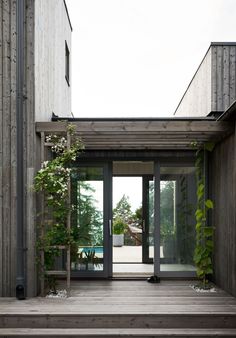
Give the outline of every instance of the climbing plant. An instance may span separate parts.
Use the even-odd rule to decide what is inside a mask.
[[[214,227],[208,225],[208,218],[209,212],[213,207],[213,200],[206,198],[206,179],[204,170],[204,166],[207,152],[212,151],[214,147],[214,143],[205,143],[204,145],[200,146],[196,143],[191,144],[196,148],[196,159],[195,163],[196,171],[197,193],[197,208],[195,213],[196,221],[196,245],[194,255],[194,260],[197,270],[197,275],[200,279],[202,283],[202,288],[208,288],[209,277],[213,272],[212,256],[213,252],[213,237]]]
[[[82,141],[77,137],[73,137],[75,134],[75,129],[73,125],[69,123],[67,130],[71,139],[70,147],[67,147],[67,140],[64,136],[52,135],[47,135],[45,141],[52,144],[51,149],[54,156],[50,161],[44,161],[41,168],[37,173],[34,179],[34,191],[43,193],[45,205],[44,212],[41,216],[44,221],[43,227],[45,231],[40,231],[41,235],[37,242],[38,253],[43,250],[45,254],[45,260],[44,267],[39,267],[44,270],[48,270],[52,268],[56,257],[59,256],[60,252],[57,246],[62,245],[72,245],[75,240],[75,233],[73,227],[69,230],[66,225],[68,213],[74,208],[68,200],[68,187],[72,170],[72,165],[83,148]],[[40,259],[38,259],[39,265],[40,263]]]

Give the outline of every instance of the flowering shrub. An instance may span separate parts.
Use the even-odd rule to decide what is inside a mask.
[[[34,185],[35,191],[43,193],[45,204],[45,211],[43,216],[45,232],[40,238],[37,245],[39,250],[44,250],[45,254],[45,268],[50,269],[52,268],[55,257],[59,255],[59,250],[54,246],[59,245],[68,245],[74,243],[73,231],[66,228],[68,213],[74,208],[68,200],[68,187],[72,170],[70,165],[77,160],[76,159],[79,154],[83,149],[83,145],[80,139],[73,137],[75,132],[73,126],[69,125],[67,130],[71,136],[71,143],[70,147],[66,147],[68,142],[64,136],[50,135],[46,137],[45,141],[51,144],[51,149],[55,156],[52,160],[43,162],[41,168],[36,175],[34,181]]]

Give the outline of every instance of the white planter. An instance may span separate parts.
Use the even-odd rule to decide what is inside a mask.
[[[94,264],[92,263],[88,263],[88,270],[94,270]]]
[[[124,245],[124,234],[115,235],[114,233],[113,238],[113,246],[116,247],[120,247]]]

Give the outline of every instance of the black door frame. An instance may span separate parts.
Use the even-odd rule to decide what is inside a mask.
[[[172,271],[168,272],[160,271],[160,185],[161,177],[160,170],[161,166],[185,166],[193,165],[194,161],[193,153],[189,152],[186,157],[177,158],[180,153],[169,152],[174,156],[170,158],[159,153],[161,155],[155,158],[146,156],[139,157],[127,156],[121,157],[120,154],[117,158],[112,156],[110,157],[104,156],[103,158],[104,152],[100,159],[91,160],[91,153],[88,158],[81,158],[78,166],[92,166],[96,167],[100,166],[104,166],[104,270],[102,273],[98,271],[89,271],[85,274],[81,272],[76,273],[72,271],[72,277],[111,278],[112,276],[112,267],[113,263],[112,256],[112,180],[113,176],[112,167],[112,163],[117,160],[124,161],[128,160],[133,161],[139,160],[146,161],[153,161],[154,165],[154,197],[155,201],[154,206],[154,257],[153,261],[154,265],[154,274],[163,277],[196,277],[196,272],[178,271]],[[132,176],[138,176],[140,175],[129,175]],[[139,176],[143,177],[143,174]]]
[[[149,200],[149,183],[150,181],[154,181],[154,175],[143,175],[142,178],[142,192],[143,196],[142,199],[142,214],[143,222],[142,227],[143,225],[142,240],[142,263],[153,263],[154,259],[149,257],[149,234],[150,230],[149,217],[149,207],[150,209]],[[155,192],[155,188],[154,186],[154,190]]]

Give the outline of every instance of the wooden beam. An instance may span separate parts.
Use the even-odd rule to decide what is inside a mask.
[[[192,140],[201,143],[209,141],[217,142],[233,132],[233,124],[225,121],[214,121],[204,120],[200,121],[184,120],[167,120],[165,121],[147,120],[103,120],[79,121],[72,122],[76,126],[77,134],[81,137],[86,149],[175,149],[190,149]],[[48,134],[59,133],[65,133],[68,122],[65,121],[61,122],[40,122],[36,123],[36,131]]]
[[[103,131],[110,132],[152,132],[197,132],[233,132],[233,126],[229,122],[223,121],[178,121],[154,121],[150,120],[144,121],[105,121],[79,121],[71,122],[76,126],[77,132],[105,132]],[[65,132],[68,122],[36,122],[36,132],[40,132],[43,131],[47,133],[60,132]]]

